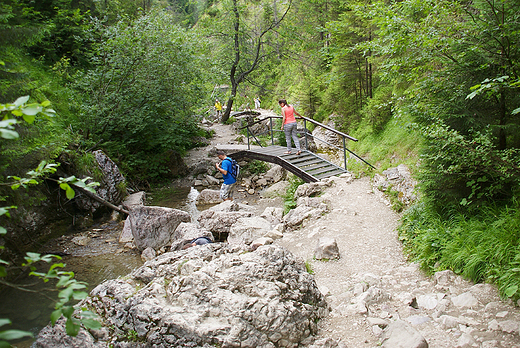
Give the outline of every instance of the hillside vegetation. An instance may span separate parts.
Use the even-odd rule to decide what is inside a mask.
[[[64,153],[80,167],[89,151],[102,149],[116,162],[134,186],[144,187],[173,177],[172,158],[197,145],[196,137],[209,136],[197,123],[211,112],[216,97],[235,110],[259,96],[263,107],[277,109],[277,99],[285,98],[306,116],[325,123],[334,118],[335,127],[361,140],[348,145],[380,170],[406,162],[419,182],[420,202],[406,213],[399,233],[411,258],[420,262],[428,272],[449,268],[474,280],[497,282],[503,295],[517,299],[520,294],[519,250],[520,126],[520,2],[516,0],[435,1],[421,0],[388,1],[304,0],[280,1],[204,0],[103,0],[6,0],[0,6],[0,79],[0,101],[7,104],[26,94],[38,103],[49,99],[57,113],[54,122],[42,121],[16,126],[21,136],[17,142],[2,142],[0,164],[4,183],[9,175],[22,174],[43,160],[61,162]],[[367,172],[366,167],[354,165],[352,170]]]

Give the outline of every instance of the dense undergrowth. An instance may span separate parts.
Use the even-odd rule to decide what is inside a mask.
[[[399,238],[403,242],[406,251],[412,260],[419,262],[423,269],[430,273],[436,271],[450,269],[475,282],[486,282],[495,283],[504,297],[510,297],[516,300],[520,298],[520,248],[520,204],[516,200],[505,206],[492,205],[479,208],[470,213],[453,212],[448,218],[438,213],[426,202],[418,203],[405,213],[399,231]]]

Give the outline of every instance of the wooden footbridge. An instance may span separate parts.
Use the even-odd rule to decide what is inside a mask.
[[[277,164],[299,177],[308,182],[315,182],[321,179],[346,173],[348,173],[347,166],[347,152],[373,168],[373,166],[351,151],[346,146],[346,140],[358,141],[358,140],[342,132],[336,130],[330,127],[305,117],[299,117],[298,120],[303,120],[304,126],[304,140],[305,149],[302,148],[301,154],[298,155],[294,148],[291,154],[286,154],[286,147],[274,145],[274,132],[281,132],[281,130],[274,130],[273,125],[273,119],[282,118],[279,116],[269,116],[255,122],[246,117],[247,125],[240,129],[247,129],[248,149],[231,154],[230,156],[236,160],[243,158],[249,158]],[[329,161],[310,151],[308,145],[311,138],[315,141],[321,141],[332,147],[343,151],[344,167],[341,167]],[[343,147],[339,146],[313,136],[307,129],[307,121],[313,124],[317,127],[321,127],[332,133],[336,134],[338,138],[342,139]],[[270,135],[271,142],[271,146],[262,146],[258,138],[263,135]],[[263,131],[257,134],[253,133],[254,126],[260,124],[264,125],[256,128],[263,128]],[[251,146],[251,139],[255,141],[258,146]]]

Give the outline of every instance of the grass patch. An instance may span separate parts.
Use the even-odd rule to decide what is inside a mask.
[[[408,209],[403,218],[399,231],[399,237],[411,259],[420,263],[421,267],[430,273],[446,269],[450,269],[475,282],[487,282],[496,284],[502,296],[518,300],[520,296],[520,228],[520,204],[515,201],[506,206],[495,206],[481,207],[476,211],[466,213],[454,212],[448,215],[442,216],[433,209],[431,205],[424,202],[419,203]]]
[[[368,121],[362,121],[355,130],[351,132],[351,135],[358,139],[358,142],[349,141],[346,146],[352,151],[377,168],[377,171],[382,171],[400,164],[406,164],[412,171],[418,160],[418,153],[422,139],[420,133],[414,130],[414,124],[410,116],[402,115],[398,117],[395,116],[390,119],[383,130],[378,132],[374,130]],[[372,172],[371,168],[364,163],[351,159],[348,163],[348,170],[358,175]]]
[[[257,160],[252,160],[242,167],[242,171],[243,170],[250,174],[261,174],[267,172],[270,168],[269,164],[263,161]]]
[[[286,214],[292,209],[296,208],[296,200],[294,196],[294,194],[297,189],[300,185],[304,184],[303,180],[295,176],[291,176],[289,179],[290,184],[287,190],[285,195],[283,196],[284,200],[284,215]]]
[[[312,265],[309,260],[305,261],[305,266],[307,273],[311,274],[312,276],[315,273],[313,269]]]

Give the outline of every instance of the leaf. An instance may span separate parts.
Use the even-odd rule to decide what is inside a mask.
[[[467,95],[466,99],[472,99],[478,94],[477,91],[475,91]]]
[[[74,292],[73,295],[74,300],[81,300],[85,299],[88,295],[88,293],[86,292]]]
[[[509,287],[505,290],[505,294],[507,297],[511,297],[517,293],[518,289],[518,285],[514,285]]]
[[[66,331],[67,335],[75,337],[79,333],[80,327],[80,325],[75,324],[73,318],[68,318],[66,324]]]
[[[42,107],[46,107],[50,105],[52,103],[48,100],[46,100],[42,102],[41,105]]]
[[[9,140],[16,139],[20,136],[19,135],[16,131],[9,130],[2,128],[0,128],[0,137],[6,139],[11,139]]]
[[[17,107],[22,105],[26,103],[29,99],[31,97],[27,96],[22,96],[24,97],[19,97],[14,103]]]
[[[1,318],[0,321],[0,327],[4,326],[5,325],[11,324],[11,320],[3,318]]]
[[[0,128],[12,128],[12,125],[16,124],[19,122],[15,119],[7,119],[0,121]]]
[[[60,186],[60,188],[66,191],[66,196],[69,200],[70,199],[74,198],[75,194],[75,191],[66,183],[61,183]]]
[[[101,328],[102,326],[100,322],[94,319],[82,318],[81,321],[84,326],[89,329],[93,330],[97,330]]]
[[[75,197],[75,191],[69,186],[67,190],[66,191],[66,195],[69,200]]]
[[[512,111],[513,116],[515,114],[516,114],[520,113],[520,108],[518,108]]]
[[[19,339],[25,337],[33,337],[33,334],[29,332],[25,331],[17,330],[6,330],[8,331],[4,331],[0,332],[0,339],[5,340],[14,340]]]
[[[51,319],[52,325],[54,325],[57,320],[62,316],[62,310],[60,309],[56,309],[56,310],[52,312],[50,317]]]
[[[38,114],[38,113],[42,111],[42,107],[37,104],[31,104],[29,105],[28,105],[21,110],[24,115],[29,116],[34,116]]]
[[[0,226],[0,235],[4,235],[8,232],[7,231],[4,227]]]
[[[5,277],[7,276],[7,272],[4,266],[0,266],[0,277]]]
[[[9,348],[13,347],[7,342],[5,341],[0,341],[0,348]]]

